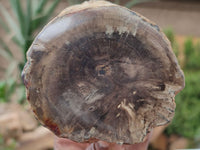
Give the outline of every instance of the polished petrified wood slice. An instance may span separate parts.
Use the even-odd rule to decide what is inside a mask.
[[[27,54],[27,62],[22,75],[25,84],[27,89],[27,97],[35,114],[42,124],[47,127],[60,137],[65,137],[78,142],[82,142],[97,139],[111,142],[132,144],[142,142],[145,136],[152,128],[169,123],[172,119],[174,115],[175,105],[174,97],[184,86],[184,76],[178,64],[169,42],[158,26],[148,20],[140,15],[126,8],[103,1],[98,1],[94,2],[86,2],[80,5],[74,6],[66,9],[46,26],[35,39]]]

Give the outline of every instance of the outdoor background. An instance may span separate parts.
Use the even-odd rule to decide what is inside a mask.
[[[82,2],[82,0],[0,0],[0,150],[53,150],[54,136],[48,129],[43,127],[37,122],[25,97],[25,89],[20,78],[20,74],[26,61],[25,55],[34,38],[44,25],[66,7],[73,4]],[[160,26],[171,42],[174,51],[185,74],[185,80],[186,86],[184,90],[176,96],[176,103],[177,105],[175,117],[170,125],[156,129],[151,140],[150,150],[173,150],[177,148],[200,148],[200,27],[200,1],[184,0],[175,0],[171,1],[167,0],[112,0],[114,2],[129,8],[139,13],[148,18]]]

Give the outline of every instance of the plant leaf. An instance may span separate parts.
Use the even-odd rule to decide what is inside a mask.
[[[44,22],[45,24],[48,17],[47,15],[40,15],[42,16],[38,16],[38,17],[33,19],[32,22],[31,26],[31,30],[33,30],[33,31],[44,25]]]
[[[40,3],[39,3],[35,13],[35,15],[37,15],[43,12],[44,8],[44,7],[48,1],[46,0],[40,0]]]
[[[119,4],[120,2],[120,0],[115,0],[114,3]]]
[[[32,21],[31,27],[32,26],[31,28],[33,31],[44,25],[44,22],[45,24],[50,17],[55,9],[57,5],[60,0],[56,0],[56,2],[55,0],[53,4],[52,2],[52,4],[46,12],[42,15],[35,17]]]
[[[5,93],[6,89],[6,82],[4,81],[0,81],[0,102],[5,102],[6,100],[5,101],[6,97]]]
[[[0,50],[0,55],[4,58],[8,60],[11,60],[12,58],[10,56],[5,50],[1,49]]]
[[[4,22],[0,16],[0,22],[1,28],[2,26],[4,30],[8,33],[10,32],[9,28],[7,26]]]
[[[12,62],[8,65],[8,67],[6,71],[6,76],[9,77],[11,76],[15,69],[17,65],[18,64],[14,61]]]
[[[125,4],[125,7],[130,8],[139,3],[143,3],[151,0],[131,0]]]
[[[19,85],[21,86],[18,86],[17,91],[18,89],[17,94],[18,92],[18,96],[19,100],[18,98],[18,103],[23,104],[25,99],[26,99],[25,91],[25,87],[23,85]]]
[[[7,11],[2,5],[0,2],[0,11],[1,11],[3,16],[4,16],[5,19],[8,24],[9,28],[11,29],[14,34],[15,32],[15,35],[17,39],[20,44],[20,45],[24,45],[24,39],[19,28],[19,27],[14,20]]]
[[[30,33],[31,34],[30,30],[30,26],[32,18],[32,13],[31,0],[27,0],[27,6],[26,7],[27,11],[26,12],[27,14],[25,18],[25,28],[26,26],[25,30],[26,32],[25,37],[26,39],[29,38]]]
[[[52,4],[49,8],[46,13],[47,15],[47,19],[49,19],[49,18],[52,14],[56,7],[60,1],[61,0],[54,0],[56,1],[52,2]]]
[[[81,3],[81,0],[67,0],[67,1],[69,5],[73,5]]]
[[[24,35],[24,31],[23,33],[24,29],[24,15],[23,10],[20,4],[20,1],[18,0],[10,0],[10,2],[12,9],[13,12],[17,18],[18,21],[21,29],[21,33]]]
[[[1,39],[0,40],[0,44],[5,51],[7,52],[10,57],[13,57],[13,55],[11,51],[4,41]]]
[[[13,36],[12,39],[16,45],[17,44],[20,48],[20,51],[22,49],[24,45],[22,45],[22,43],[18,40],[16,36]]]
[[[31,38],[32,34],[33,31],[31,30],[32,18],[32,5],[31,0],[27,0],[27,1],[26,5],[27,3],[26,10],[27,8],[26,12],[27,14],[25,18],[25,44],[23,48],[23,53],[25,57],[25,54],[29,47],[31,43],[29,41],[31,40],[32,42],[32,36]]]
[[[16,81],[12,78],[9,78],[9,80],[7,80],[7,85],[8,85],[7,89],[7,93],[9,96],[13,94],[15,90],[16,85]]]

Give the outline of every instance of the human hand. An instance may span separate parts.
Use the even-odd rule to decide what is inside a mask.
[[[120,145],[114,143],[110,143],[103,141],[99,141],[91,143],[79,143],[72,141],[68,139],[63,138],[55,137],[55,143],[54,150],[147,150],[150,138],[152,133],[149,133],[145,138],[144,142],[143,143],[133,144],[135,145],[130,145],[126,144]]]

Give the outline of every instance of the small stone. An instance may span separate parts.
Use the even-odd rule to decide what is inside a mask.
[[[169,150],[182,149],[188,148],[187,147],[189,142],[188,141],[186,138],[180,137],[182,138],[178,138],[176,141],[172,142],[169,148]]]
[[[25,111],[21,111],[19,112],[20,122],[24,131],[29,131],[34,130],[37,126],[38,123],[37,122],[35,118],[34,117],[32,112]]]
[[[168,142],[166,135],[162,134],[152,143],[151,143],[153,147],[154,148],[160,150],[167,150],[167,146]]]
[[[152,136],[150,141],[151,143],[155,143],[155,141],[157,141],[159,137],[163,132],[167,126],[166,124],[165,126],[161,126],[154,128]]]
[[[52,149],[54,145],[54,134],[46,128],[45,128],[41,126],[31,132],[26,133],[21,136],[19,140],[19,144],[18,145],[17,150],[37,150]]]
[[[4,139],[15,138],[19,137],[21,135],[22,131],[22,127],[19,120],[20,120],[18,112],[20,107],[18,105],[2,104],[0,106],[0,134]]]

